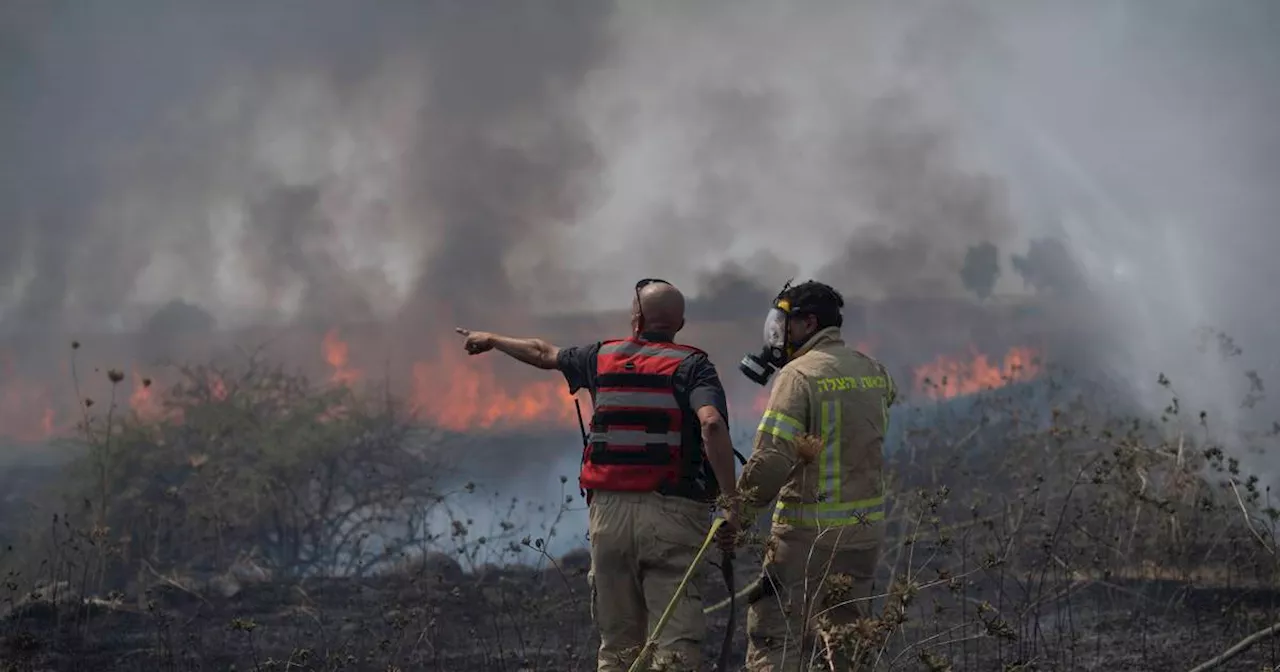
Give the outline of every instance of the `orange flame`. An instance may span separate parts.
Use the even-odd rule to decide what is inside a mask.
[[[14,440],[25,442],[39,441],[53,435],[56,425],[55,413],[51,404],[48,391],[42,386],[25,381],[13,381],[0,392],[0,433]]]
[[[1040,365],[1034,350],[1026,347],[1014,347],[1005,354],[1002,362],[990,362],[986,355],[973,351],[971,360],[967,361],[940,356],[932,362],[915,369],[914,380],[917,391],[925,396],[936,399],[946,399],[1002,387],[1011,383],[1031,380],[1040,373]]]
[[[129,399],[129,407],[144,421],[158,420],[162,413],[160,405],[154,397],[154,391],[151,384],[151,380],[133,371],[133,390]]]
[[[54,419],[54,412],[52,408],[46,408],[42,411],[41,422],[41,431],[44,436],[50,436],[53,434],[55,426]]]
[[[228,394],[226,383],[221,377],[214,374],[209,374],[208,381],[210,388],[210,393],[213,399],[217,401],[222,401],[226,399]]]
[[[7,353],[0,353],[0,433],[10,439],[22,442],[33,442],[43,440],[53,435],[58,424],[52,400],[52,392],[49,385],[27,379],[16,371],[11,356]]]
[[[437,345],[435,356],[421,359],[410,367],[408,402],[418,419],[453,431],[529,428],[577,428],[574,401],[557,375],[528,379],[536,373],[523,371],[521,365],[493,355],[468,357],[450,340]],[[1034,349],[1016,346],[998,360],[974,351],[966,358],[942,356],[913,370],[910,379],[916,392],[927,398],[946,399],[1032,379],[1042,371]],[[60,400],[54,386],[16,374],[11,361],[0,355],[0,435],[14,440],[35,442],[70,433],[78,414],[71,405],[73,399]],[[362,380],[364,370],[352,362],[352,348],[334,328],[325,333],[320,344],[332,383],[350,385]],[[166,415],[157,392],[141,371],[134,370],[127,405],[144,421],[155,421]],[[770,386],[745,392],[730,411],[753,423],[767,407]],[[228,384],[215,376],[209,379],[209,393],[215,401],[227,398]],[[582,412],[589,416],[591,406],[588,395],[581,394]],[[872,345],[857,342],[854,348],[870,354]],[[181,423],[181,415],[175,413],[170,419]]]
[[[361,378],[362,372],[358,369],[349,368],[349,347],[347,343],[340,339],[337,329],[330,329],[325,335],[322,342],[322,347],[325,360],[334,371],[330,378],[331,382],[347,385],[352,385]]]
[[[75,432],[82,408],[72,407],[73,403],[86,404],[86,399],[75,399],[66,388],[55,394],[55,385],[34,380],[16,374],[9,360],[0,358],[0,436],[21,442],[38,442],[61,436],[67,436]],[[163,412],[149,379],[134,369],[129,397],[119,403],[134,411],[142,421],[153,421],[159,419]],[[98,395],[89,393],[88,400],[105,405],[109,393]]]
[[[572,398],[562,380],[549,380],[513,385],[504,380],[495,370],[496,358],[491,356],[467,357],[450,342],[439,345],[439,356],[433,361],[420,361],[412,366],[413,385],[411,404],[418,417],[450,430],[506,428],[520,426],[573,426],[565,423],[576,423],[576,413]],[[589,403],[583,403],[583,413],[589,413]]]

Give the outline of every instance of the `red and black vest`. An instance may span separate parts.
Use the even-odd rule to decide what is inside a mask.
[[[690,469],[701,464],[700,430],[692,420],[687,405],[679,401],[674,383],[675,372],[685,359],[703,351],[686,345],[629,338],[602,342],[597,356],[596,391],[589,438],[584,450],[579,486],[585,490],[626,491],[658,491],[678,485]]]

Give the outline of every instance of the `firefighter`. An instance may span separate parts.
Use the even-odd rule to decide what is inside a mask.
[[[896,395],[895,383],[880,362],[846,345],[841,336],[843,298],[831,286],[812,281],[787,287],[777,296],[766,320],[763,351],[744,357],[739,369],[756,383],[763,384],[776,372],[767,407],[757,430],[753,450],[737,484],[744,516],[764,509],[777,499],[758,588],[747,597],[747,669],[753,672],[809,669],[813,661],[832,670],[858,670],[850,640],[854,621],[868,616],[872,582],[884,536],[883,442],[888,422],[888,410]]]
[[[459,329],[472,356],[494,348],[528,365],[562,372],[572,394],[585,387],[593,399],[593,410],[579,480],[588,500],[591,567],[588,574],[593,618],[601,635],[596,669],[609,672],[627,670],[673,597],[674,611],[656,644],[652,661],[673,670],[699,669],[705,630],[701,593],[693,580],[677,599],[675,591],[710,531],[713,512],[723,483],[723,502],[736,502],[733,446],[729,435],[726,396],[714,365],[702,350],[674,342],[674,337],[684,326],[685,299],[678,289],[664,280],[646,279],[637,283],[632,304],[630,337],[562,349],[539,339],[521,339]],[[735,512],[725,510],[725,520],[738,520]]]

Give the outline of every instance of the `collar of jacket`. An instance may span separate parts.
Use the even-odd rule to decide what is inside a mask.
[[[640,340],[652,342],[674,343],[674,339],[672,335],[667,335],[654,332],[643,332],[638,337]]]
[[[844,342],[840,332],[840,327],[832,326],[816,331],[793,355],[791,359],[794,360],[811,351],[823,347],[838,345],[843,345]]]

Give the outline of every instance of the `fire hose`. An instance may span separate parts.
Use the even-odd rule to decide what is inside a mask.
[[[718,516],[713,522],[702,544],[681,580],[672,597],[636,659],[629,668],[629,672],[638,672],[644,668],[661,634],[674,612],[675,606],[720,528],[726,521]],[[728,657],[734,626],[733,607],[730,605],[730,619],[722,645],[717,670],[723,672],[728,669]],[[729,590],[731,604],[734,599],[734,592],[732,574],[732,552],[726,551],[722,559],[721,570]]]
[[[726,672],[729,668],[729,647],[733,645],[733,618],[739,611],[729,606],[729,621],[724,627],[724,638],[720,643],[720,656],[717,660],[716,672]],[[724,587],[729,589],[729,603],[733,603],[733,550],[726,550],[720,557],[720,575],[724,580]]]

